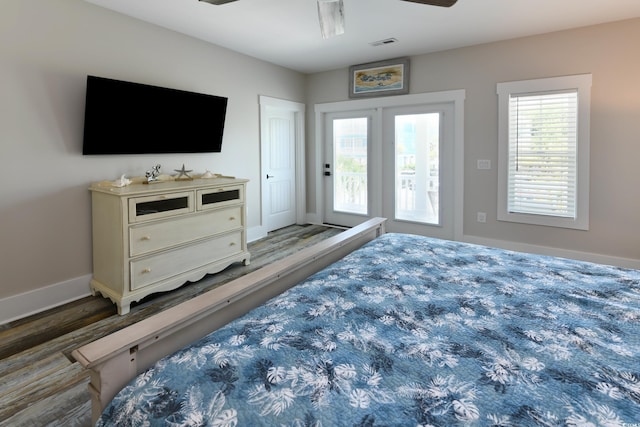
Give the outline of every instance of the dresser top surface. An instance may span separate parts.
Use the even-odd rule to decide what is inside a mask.
[[[143,177],[131,178],[132,183],[122,187],[117,186],[114,181],[102,181],[94,183],[89,187],[90,191],[98,192],[122,196],[127,196],[172,191],[191,190],[203,188],[242,184],[248,182],[248,180],[239,178],[229,177],[203,178],[196,178],[189,180],[177,180],[170,176],[164,176],[159,180],[149,184],[146,183],[146,178]]]

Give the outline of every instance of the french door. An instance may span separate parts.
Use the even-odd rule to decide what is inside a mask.
[[[369,110],[328,113],[325,117],[325,154],[323,166],[325,197],[325,222],[338,225],[353,226],[372,216],[383,216],[388,218],[387,227],[389,231],[413,233],[443,238],[453,238],[453,196],[454,110],[453,103],[443,103],[380,108]]]
[[[325,223],[346,226],[354,226],[371,216],[372,190],[370,176],[372,172],[370,159],[371,155],[371,148],[372,124],[375,111],[370,110],[352,112],[334,113],[329,114],[325,123],[327,139],[325,146],[325,160],[323,164],[323,174],[325,182]]]
[[[383,203],[383,215],[391,220],[390,229],[397,232],[417,233],[430,236],[449,239],[453,239],[454,219],[453,211],[454,199],[454,152],[453,133],[454,129],[453,104],[425,105],[388,108],[383,111],[383,140],[391,142],[383,145],[383,170],[386,176],[382,183]]]

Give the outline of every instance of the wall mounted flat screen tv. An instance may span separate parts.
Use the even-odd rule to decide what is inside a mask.
[[[87,83],[84,128],[83,155],[124,154],[195,153],[221,152],[227,104],[228,99],[224,97],[172,89],[93,76],[87,76]]]

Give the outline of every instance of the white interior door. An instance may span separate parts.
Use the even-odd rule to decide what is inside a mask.
[[[296,113],[288,109],[267,106],[262,108],[261,122],[262,150],[263,213],[265,226],[267,232],[288,226],[296,223]]]

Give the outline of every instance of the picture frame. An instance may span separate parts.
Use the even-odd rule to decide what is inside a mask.
[[[405,94],[409,93],[409,86],[410,62],[408,57],[373,62],[364,64],[354,65],[349,68],[350,77],[349,86],[349,98],[355,98],[373,97]]]

